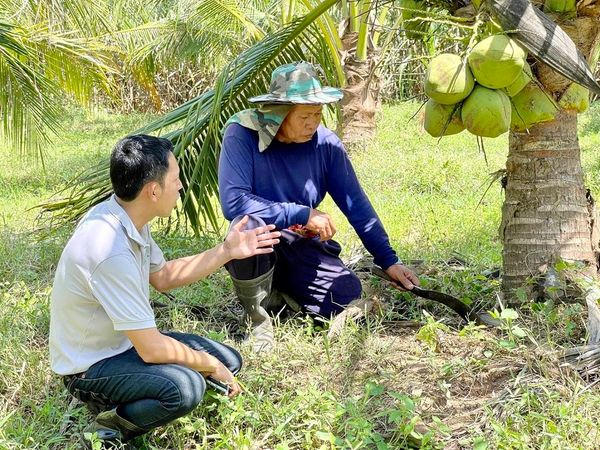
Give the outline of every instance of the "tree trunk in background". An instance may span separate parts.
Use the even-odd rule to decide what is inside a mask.
[[[596,216],[592,198],[586,195],[577,134],[577,114],[573,111],[560,110],[553,121],[535,125],[526,132],[510,132],[508,158],[506,168],[506,196],[502,211],[500,234],[503,244],[504,275],[503,280],[503,291],[509,303],[516,302],[514,290],[524,285],[528,278],[545,272],[546,268],[559,260],[572,261],[581,261],[588,264],[587,275],[597,275],[597,245]],[[573,40],[588,60],[598,44],[600,25],[598,17],[583,17],[558,23]],[[556,101],[571,83],[542,63],[537,63],[532,68],[537,78]],[[528,299],[536,298],[529,283]]]
[[[346,31],[342,39],[344,51],[342,59],[346,78],[346,86],[343,90],[344,96],[340,103],[343,118],[338,126],[338,134],[345,144],[357,144],[374,137],[376,129],[376,114],[380,106],[379,92],[380,88],[380,79],[376,72],[377,58],[377,51],[370,48],[366,61],[360,61],[355,58],[357,39],[357,33]]]

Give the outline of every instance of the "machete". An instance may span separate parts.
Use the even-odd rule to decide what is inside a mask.
[[[466,321],[473,321],[480,325],[484,325],[488,327],[498,327],[501,323],[499,320],[495,319],[487,312],[476,312],[463,302],[455,297],[448,294],[437,291],[424,289],[415,285],[409,292],[419,297],[435,301],[446,306],[454,311]],[[384,270],[378,266],[372,265],[371,272],[376,276],[390,282],[394,282]]]

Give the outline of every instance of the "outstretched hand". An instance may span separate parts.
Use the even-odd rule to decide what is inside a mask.
[[[415,286],[419,286],[420,283],[418,278],[414,272],[407,267],[401,264],[393,264],[384,271],[391,277],[393,286],[401,290],[411,290]]]
[[[265,254],[273,252],[273,246],[279,243],[280,232],[274,231],[275,227],[273,224],[248,230],[244,230],[250,217],[244,215],[243,219],[233,226],[226,237],[223,245],[230,259],[242,259],[261,254]]]

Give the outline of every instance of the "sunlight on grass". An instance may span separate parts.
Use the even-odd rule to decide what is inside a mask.
[[[597,420],[600,410],[598,390],[584,388],[581,379],[558,368],[553,351],[563,345],[580,344],[584,339],[584,310],[573,305],[542,304],[513,317],[499,331],[484,330],[472,324],[459,331],[457,319],[444,310],[405,293],[389,290],[381,281],[361,273],[366,296],[377,298],[385,307],[380,316],[368,316],[363,324],[349,324],[335,343],[326,338],[327,325],[300,316],[276,326],[277,349],[269,356],[252,355],[244,346],[245,366],[240,379],[248,392],[232,401],[212,395],[191,415],[150,433],[138,442],[143,449],[352,449],[455,448],[593,448],[598,441]],[[48,303],[54,268],[71,229],[66,228],[39,242],[31,233],[37,211],[28,209],[57,191],[70,177],[107,157],[116,141],[149,120],[145,115],[123,116],[100,114],[90,118],[77,111],[64,119],[65,131],[47,151],[45,168],[0,150],[0,328],[0,449],[76,449],[78,434],[91,418],[82,407],[71,408],[61,381],[49,371],[47,344],[49,320]],[[504,168],[507,149],[507,137],[485,141],[485,155],[479,151],[474,137],[465,132],[439,141],[421,132],[416,114],[418,103],[385,106],[381,114],[377,140],[367,147],[350,151],[353,163],[401,258],[429,260],[428,272],[421,275],[424,283],[480,305],[494,305],[499,281],[482,274],[483,269],[501,265],[501,247],[497,234],[503,196],[498,179],[489,188],[490,174]],[[193,286],[174,290],[175,301],[153,292],[159,327],[200,333],[232,343],[238,334],[239,311],[228,277],[221,271]],[[580,120],[580,137],[587,184],[598,199],[600,195],[600,165],[597,153],[600,146],[600,104]],[[167,234],[158,222],[153,225],[155,237],[170,259],[210,247],[220,240],[219,232],[196,238],[182,226]],[[320,208],[333,214],[346,257],[361,251],[357,236],[329,198]],[[443,263],[458,253],[468,264],[456,268]]]

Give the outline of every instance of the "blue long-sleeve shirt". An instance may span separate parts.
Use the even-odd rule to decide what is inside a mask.
[[[275,139],[263,153],[258,151],[258,133],[235,123],[228,126],[224,136],[218,171],[220,201],[225,216],[229,221],[239,215],[252,214],[259,216],[268,224],[275,224],[278,229],[283,229],[295,224],[306,225],[311,208],[317,208],[328,192],[333,200],[348,219],[366,248],[374,256],[374,262],[385,269],[399,260],[390,244],[389,238],[369,200],[360,185],[344,147],[337,135],[321,125],[311,140],[304,143],[283,144]]]

